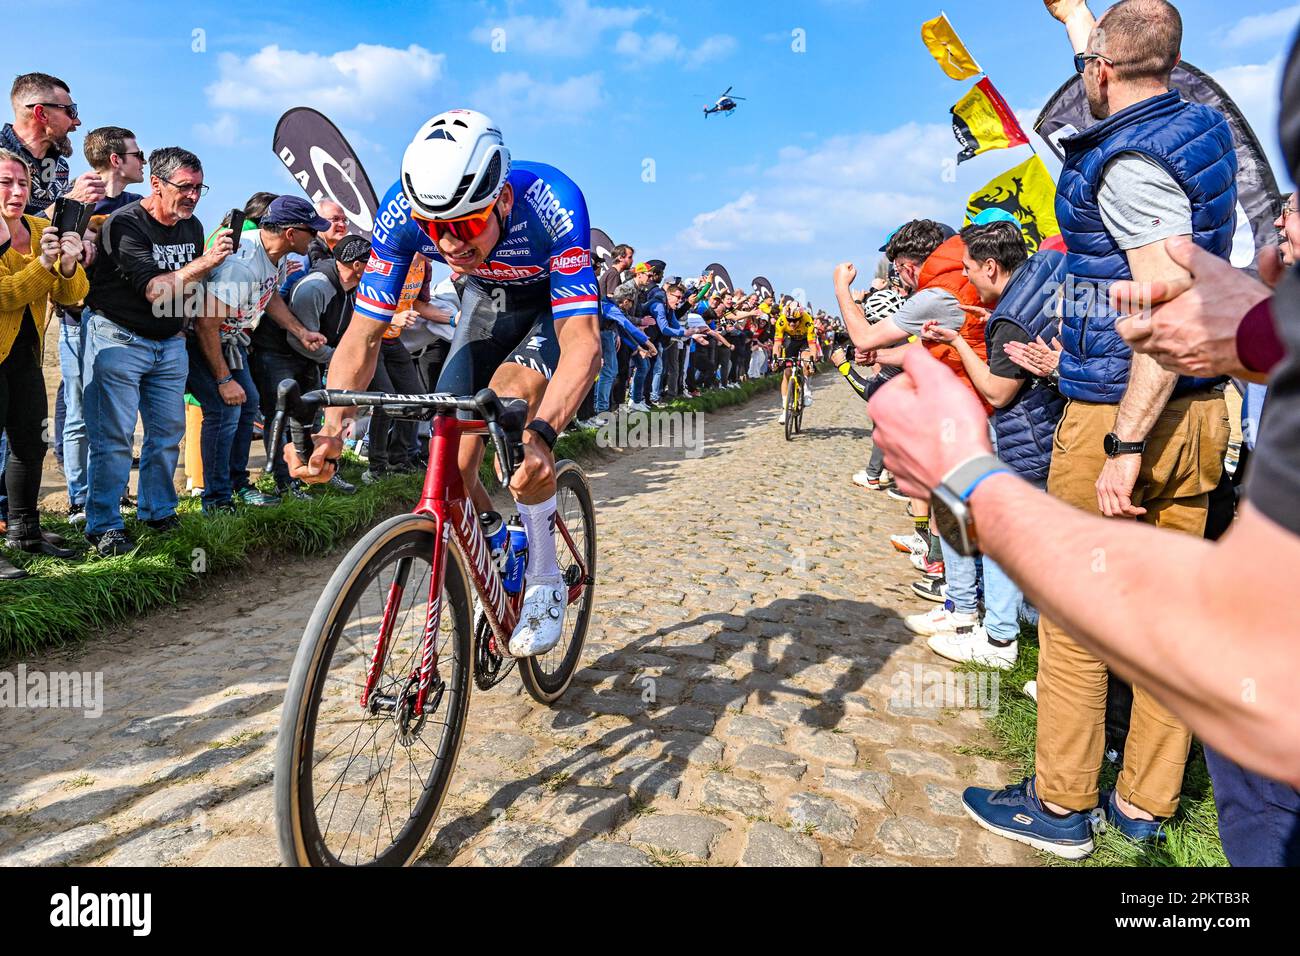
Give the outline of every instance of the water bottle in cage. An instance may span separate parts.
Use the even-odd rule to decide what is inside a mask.
[[[524,573],[527,562],[528,546],[526,533],[517,516],[511,518],[508,528],[509,538],[509,546],[503,580],[505,590],[512,594],[517,593],[522,589],[524,582]]]
[[[499,572],[504,573],[507,565],[509,545],[509,537],[507,528],[500,514],[495,512],[485,512],[478,515],[484,535],[487,541],[492,560]]]

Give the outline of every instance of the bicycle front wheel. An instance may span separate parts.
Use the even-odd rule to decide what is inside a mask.
[[[434,645],[438,663],[420,716],[414,714],[433,576],[434,522],[408,513],[381,523],[354,546],[327,584],[307,625],[291,673],[280,724],[275,771],[275,803],[282,858],[286,864],[318,866],[405,865],[415,858],[431,831],[450,781],[466,724],[472,667],[469,585],[457,550],[449,551],[440,595],[442,608]],[[381,632],[387,651],[374,663],[376,678],[366,707],[360,701]]]
[[[785,439],[791,441],[796,430],[796,411],[801,401],[801,396],[799,390],[796,376],[792,375],[787,394],[784,429]]]
[[[550,705],[567,690],[579,665],[592,611],[596,577],[597,547],[594,507],[588,482],[580,467],[572,461],[562,461],[557,464],[557,518],[555,545],[560,567],[566,586],[582,585],[579,597],[566,607],[562,639],[550,652],[519,660],[519,673],[524,687],[537,702]],[[572,543],[571,547],[560,529],[561,521]],[[578,560],[579,555],[586,570],[585,576]]]

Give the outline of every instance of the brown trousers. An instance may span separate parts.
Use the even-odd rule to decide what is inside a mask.
[[[1040,797],[1075,811],[1088,811],[1098,804],[1098,779],[1104,752],[1107,666],[1076,642],[1065,630],[1044,616],[1040,618],[1036,766]],[[1222,392],[1203,391],[1171,400],[1151,430],[1132,502],[1148,510],[1141,520],[1162,528],[1199,536],[1204,533],[1208,495],[1219,481],[1230,428]],[[1171,816],[1176,810],[1191,739],[1190,731],[1150,695],[1135,686],[1124,764],[1116,786],[1121,797],[1157,817]],[[1102,438],[1113,429],[1118,406],[1070,401],[1057,428],[1048,483],[1048,494],[1083,510],[1099,514],[1095,484],[1105,462]]]

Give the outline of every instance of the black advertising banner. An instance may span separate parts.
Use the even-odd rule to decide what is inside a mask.
[[[1238,164],[1238,199],[1250,222],[1257,252],[1266,245],[1277,245],[1278,239],[1273,223],[1281,209],[1278,182],[1255,133],[1237,106],[1217,82],[1200,70],[1184,61],[1173,70],[1170,85],[1180,90],[1186,99],[1216,108],[1227,118],[1234,137]],[[1089,109],[1081,77],[1073,76],[1053,94],[1035,122],[1034,128],[1060,159],[1065,160],[1059,140],[1088,128],[1096,122]]]
[[[759,291],[761,297],[763,297],[774,300],[776,299],[774,288],[769,280],[765,277],[761,276],[757,276],[752,281],[752,285],[755,290]]]
[[[614,249],[616,244],[605,231],[594,227],[590,229],[591,237],[591,247],[590,251],[595,262],[603,263],[612,258]]]
[[[707,274],[712,273],[715,278],[715,286],[717,290],[725,294],[734,291],[734,285],[728,272],[725,267],[718,263],[713,263],[705,267],[702,274]]]
[[[333,200],[345,211],[350,223],[349,231],[370,238],[379,201],[369,179],[351,147],[336,126],[325,116],[314,109],[299,107],[285,112],[275,128],[273,150],[314,204],[324,200]]]

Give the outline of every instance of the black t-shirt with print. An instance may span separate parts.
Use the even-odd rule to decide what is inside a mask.
[[[181,220],[173,226],[164,226],[149,214],[142,203],[132,203],[117,210],[105,222],[99,236],[97,256],[89,271],[90,289],[85,305],[130,331],[155,341],[173,337],[185,327],[185,313],[197,314],[203,299],[201,284],[175,301],[148,302],[144,293],[149,282],[162,273],[178,271],[203,253],[204,231],[200,221],[193,217]]]

